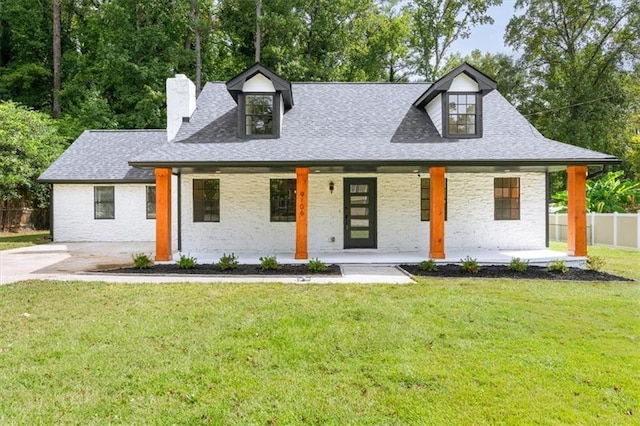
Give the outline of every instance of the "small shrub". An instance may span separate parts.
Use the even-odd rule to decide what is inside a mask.
[[[548,263],[547,267],[548,271],[553,272],[559,272],[563,274],[567,272],[568,272],[569,269],[565,261],[556,259]]]
[[[328,268],[326,264],[319,259],[318,258],[314,258],[309,261],[308,266],[308,271],[311,272],[323,272],[327,271]]]
[[[132,255],[134,266],[137,269],[146,269],[150,267],[153,263],[152,259],[147,255],[143,253],[137,253],[139,254]]]
[[[261,263],[259,267],[263,270],[277,270],[281,268],[281,266],[278,262],[276,256],[266,256],[264,257],[260,257],[259,259]]]
[[[467,256],[466,258],[462,259],[461,260],[461,267],[464,272],[467,272],[475,274],[475,273],[479,272],[480,268],[479,263],[478,265],[477,259]]]
[[[429,272],[437,272],[437,266],[436,262],[432,259],[428,259],[423,261],[418,264],[418,269],[422,271]]]
[[[588,270],[592,270],[598,272],[600,272],[604,267],[607,261],[603,258],[598,256],[588,256],[587,259],[586,266]]]
[[[217,264],[218,267],[223,271],[228,270],[232,270],[237,268],[239,264],[238,260],[234,253],[229,254],[228,256],[225,252]]]
[[[195,268],[197,259],[195,257],[191,257],[187,255],[181,254],[180,255],[179,259],[177,263],[178,268],[183,269],[191,269]]]
[[[528,260],[523,260],[519,258],[515,257],[517,258],[512,258],[512,259],[508,266],[508,269],[515,272],[523,273],[527,270],[529,262]]]

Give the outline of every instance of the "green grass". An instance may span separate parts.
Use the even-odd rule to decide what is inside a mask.
[[[35,232],[17,233],[0,233],[0,251],[46,243],[50,242],[49,237],[49,231],[33,231]]]
[[[588,246],[588,254],[601,257],[605,259],[606,263],[603,271],[640,281],[640,250],[628,249],[621,249],[602,246]],[[562,242],[550,242],[550,249],[559,251],[566,252],[567,248],[567,244]]]
[[[417,285],[296,285],[184,284],[139,285],[33,281],[0,287],[0,424],[417,424],[632,424],[640,417],[640,285],[636,283],[600,283],[423,279]]]

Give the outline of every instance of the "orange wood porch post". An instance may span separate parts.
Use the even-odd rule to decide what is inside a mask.
[[[568,229],[567,227],[568,255],[573,256],[587,256],[587,240],[586,217],[586,184],[587,166],[567,166],[567,190],[568,194],[567,213]]]
[[[308,202],[308,182],[309,168],[296,168],[296,244],[295,259],[308,259],[308,216],[307,212]]]
[[[445,167],[429,167],[430,183],[430,248],[429,257],[433,259],[445,259],[444,245],[445,203]]]
[[[155,168],[156,184],[156,252],[155,261],[167,261],[172,259],[172,251],[171,242],[172,238],[171,223],[171,190],[172,168]]]

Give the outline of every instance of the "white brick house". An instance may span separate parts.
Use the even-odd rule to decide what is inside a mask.
[[[584,180],[588,166],[619,162],[615,157],[543,138],[495,89],[497,83],[466,63],[434,83],[289,83],[261,65],[257,64],[225,83],[207,83],[197,100],[192,82],[180,75],[167,80],[167,131],[86,131],[40,178],[53,184],[53,237],[57,241],[156,241],[156,260],[169,260],[175,252],[226,252],[268,254],[289,253],[300,259],[347,251],[371,253],[423,252],[425,257],[444,258],[446,249],[540,249],[547,246],[548,172],[567,169],[573,222],[569,247],[570,255],[586,255]]]

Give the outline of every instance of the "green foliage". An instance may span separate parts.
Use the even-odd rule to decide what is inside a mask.
[[[527,260],[522,260],[522,259],[515,257],[517,258],[512,258],[508,266],[509,270],[516,272],[522,273],[526,271],[529,265],[529,261]]]
[[[319,259],[315,258],[310,260],[308,264],[308,268],[309,272],[315,273],[320,272],[325,272],[328,268],[326,264]]]
[[[177,266],[181,269],[194,269],[197,263],[197,259],[195,257],[187,256],[189,255],[180,254],[179,259],[177,263]]]
[[[217,264],[217,265],[220,269],[221,270],[225,271],[226,270],[232,270],[237,268],[239,264],[239,262],[237,258],[234,253],[227,255],[225,252]]]
[[[555,259],[548,263],[547,268],[550,272],[558,272],[563,274],[567,272],[568,272],[569,268],[564,260]]]
[[[13,205],[18,204],[35,207],[46,207],[48,203],[48,187],[37,182],[38,177],[60,154],[64,148],[63,140],[59,135],[53,121],[42,113],[30,110],[12,102],[0,102],[0,205]]]
[[[147,255],[143,253],[139,253],[132,256],[134,264],[134,268],[141,269],[146,269],[150,267],[153,263],[152,259]]]
[[[461,264],[461,269],[466,272],[468,272],[474,274],[479,272],[481,268],[480,267],[478,263],[477,259],[469,257],[468,255],[466,258],[460,260]]]
[[[608,172],[597,180],[588,180],[586,193],[587,199],[587,209],[589,212],[602,213],[610,213],[614,212],[623,213],[627,211],[635,211],[640,203],[640,182],[636,182],[622,179],[624,175],[624,171]],[[568,197],[567,190],[556,192],[553,196],[556,206],[565,207],[559,212],[566,212]]]
[[[437,264],[434,259],[429,259],[427,260],[421,261],[418,265],[418,269],[422,271],[429,272],[437,272],[438,268],[437,269]]]
[[[586,265],[587,269],[599,272],[604,268],[606,264],[606,260],[602,257],[589,255],[587,258]]]
[[[263,270],[277,270],[281,268],[281,266],[278,262],[276,256],[264,256],[266,257],[261,257],[259,258],[260,262],[260,268]]]

